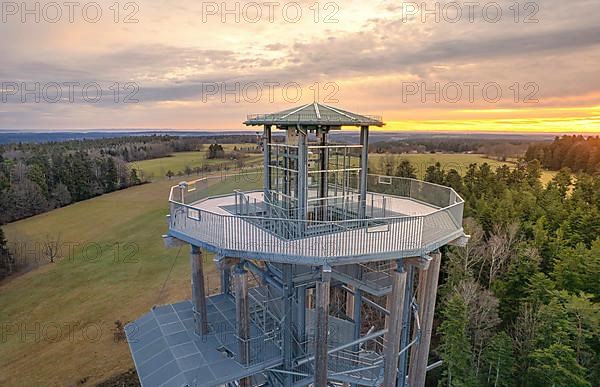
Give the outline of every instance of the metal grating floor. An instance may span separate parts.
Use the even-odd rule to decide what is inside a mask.
[[[254,374],[267,367],[282,364],[282,355],[273,342],[263,342],[259,350],[253,353],[252,365],[245,368],[234,359],[238,341],[235,336],[235,303],[230,295],[217,295],[208,298],[207,306],[210,331],[208,335],[202,337],[195,334],[192,305],[190,301],[155,307],[148,313],[125,327],[128,342],[141,383],[143,387],[199,386],[214,386],[234,381]],[[251,329],[253,337],[261,335],[260,331],[253,323]]]

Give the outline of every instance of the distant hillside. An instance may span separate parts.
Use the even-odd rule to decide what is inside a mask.
[[[73,140],[83,140],[109,138],[119,137],[138,136],[164,135],[181,136],[185,137],[196,136],[208,137],[215,136],[222,136],[222,132],[198,131],[171,131],[167,130],[161,131],[112,131],[108,130],[86,131],[57,131],[53,132],[47,131],[20,131],[0,130],[0,144],[19,143],[32,143],[59,142]],[[246,135],[255,135],[251,132],[227,132],[226,136]]]

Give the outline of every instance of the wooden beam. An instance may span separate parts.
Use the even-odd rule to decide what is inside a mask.
[[[315,349],[315,387],[327,387],[328,333],[328,322],[330,294],[331,268],[322,268],[322,278],[316,284],[316,306]]]
[[[346,316],[352,319],[354,316],[354,294],[349,292],[344,292],[346,293],[345,312]],[[347,285],[350,290],[354,292],[354,289],[352,285]]]
[[[419,273],[418,297],[419,303],[419,313],[421,328],[421,336],[417,346],[411,355],[409,370],[409,385],[412,387],[424,387],[432,332],[433,321],[437,292],[437,288],[441,258],[441,252],[431,253],[432,259],[428,271]]]
[[[236,305],[236,317],[237,333],[239,344],[238,360],[242,365],[247,366],[249,365],[250,357],[250,333],[248,291],[247,271],[246,271],[241,264],[235,267],[233,276],[234,280],[235,297]],[[240,380],[240,387],[250,387],[250,378],[245,378]]]
[[[195,313],[194,315],[195,323],[195,332],[200,335],[205,335],[209,332],[208,323],[206,297],[203,270],[203,257],[200,248],[192,245],[191,250],[190,257],[192,269],[192,301]]]
[[[221,294],[230,294],[230,278],[231,268],[240,263],[242,261],[238,258],[227,257],[221,256],[216,256],[212,259],[215,263],[216,267],[220,272],[220,276]]]
[[[388,331],[385,336],[384,359],[384,378],[383,387],[395,387],[396,385],[398,364],[402,329],[404,300],[407,274],[403,267],[402,260],[398,260],[397,267],[392,274],[392,291],[388,298],[391,298],[390,303],[390,311]]]
[[[471,236],[465,234],[458,238],[448,243],[448,244],[452,246],[465,247],[467,244]]]
[[[181,240],[171,236],[167,235],[162,235],[163,240],[165,248],[180,248],[187,244],[187,243]]]
[[[416,267],[421,270],[425,270],[424,271],[428,270],[430,262],[431,262],[432,258],[428,255],[424,255],[424,256],[417,257],[407,258],[404,259],[404,264]]]

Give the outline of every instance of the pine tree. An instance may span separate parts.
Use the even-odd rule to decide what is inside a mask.
[[[410,162],[410,161],[406,159],[402,159],[397,167],[395,175],[400,177],[416,179],[417,178],[416,174],[416,170]]]
[[[133,168],[132,168],[130,172],[129,180],[129,184],[132,185],[137,185],[141,184],[141,181],[137,173],[137,169]]]
[[[475,385],[475,378],[473,373],[472,360],[471,343],[467,333],[468,325],[468,315],[467,306],[458,293],[454,293],[448,300],[442,313],[444,320],[440,327],[441,337],[439,352],[443,361],[444,369],[438,386],[466,387]]]
[[[428,182],[434,183],[437,184],[443,184],[445,175],[440,163],[436,161],[435,165],[432,165],[427,168],[424,180]]]
[[[561,386],[578,387],[586,387],[592,385],[584,379],[585,369],[577,363],[574,351],[566,345],[555,343],[547,348],[535,350],[530,356],[531,365],[529,368],[527,378],[527,385],[533,387]]]
[[[2,228],[0,228],[0,279],[1,279],[9,275],[15,270],[14,263],[14,259],[11,255],[8,249],[7,242]]]
[[[503,331],[494,336],[484,353],[484,365],[486,373],[483,374],[487,386],[500,387],[508,387],[513,386],[514,358],[511,338]]]
[[[111,192],[115,190],[118,186],[118,174],[116,166],[113,158],[109,157],[105,159],[103,164],[104,168],[102,175],[102,177],[104,184],[104,192]]]

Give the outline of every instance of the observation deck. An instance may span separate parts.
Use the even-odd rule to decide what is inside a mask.
[[[284,263],[331,266],[425,255],[464,236],[462,225],[464,201],[452,188],[413,179],[375,175],[368,175],[368,190],[362,213],[360,195],[345,194],[343,200],[315,198],[305,211],[307,219],[299,219],[294,216],[298,209],[281,209],[273,193],[265,190],[237,191],[222,196],[200,197],[203,187],[222,181],[260,179],[261,174],[246,174],[205,178],[172,187],[170,194],[169,236],[197,245],[219,255]]]
[[[462,225],[464,201],[452,188],[408,178],[369,175],[369,127],[383,127],[382,117],[358,114],[315,102],[274,113],[248,116],[245,125],[264,128],[259,144],[264,155],[263,172],[211,177],[181,183],[170,190],[167,244],[189,243],[192,268],[192,301],[157,307],[124,328],[143,387],[235,385],[241,387],[330,386],[328,381],[363,386],[405,386],[408,377],[411,386],[424,386],[441,256],[439,246],[466,243]],[[213,252],[220,277],[220,294],[206,295],[202,250]],[[334,143],[329,135],[345,127],[360,128],[359,143]],[[387,318],[383,329],[364,325],[365,306]],[[414,281],[419,273],[416,298]],[[385,296],[385,307],[377,303]]]

